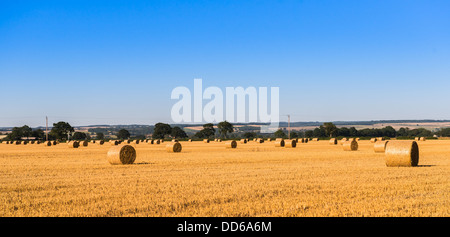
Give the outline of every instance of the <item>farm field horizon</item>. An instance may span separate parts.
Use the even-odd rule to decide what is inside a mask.
[[[333,217],[354,216],[358,217],[423,216],[450,217],[450,184],[449,180],[450,164],[448,157],[450,150],[450,140],[437,140],[419,141],[420,158],[418,167],[386,167],[384,153],[375,153],[371,141],[359,141],[358,151],[343,151],[342,145],[330,145],[328,140],[297,144],[296,148],[275,147],[274,142],[238,144],[236,149],[225,149],[225,142],[181,142],[183,150],[179,153],[168,153],[165,149],[166,144],[133,144],[138,154],[133,165],[110,165],[107,160],[107,152],[112,147],[108,142],[103,145],[93,144],[72,150],[64,143],[45,148],[42,144],[14,145],[0,144],[0,184],[1,217],[74,216],[96,217],[100,216],[189,217],[203,216],[210,217],[309,217],[320,216]]]

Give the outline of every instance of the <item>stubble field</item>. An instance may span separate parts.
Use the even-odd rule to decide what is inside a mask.
[[[137,151],[137,159],[133,165],[110,165],[105,156],[111,146],[108,142],[101,146],[96,144],[69,150],[66,143],[46,148],[42,145],[14,145],[0,144],[0,216],[145,216],[255,216],[260,217],[271,216],[450,216],[450,140],[419,142],[420,154],[419,167],[407,168],[386,167],[383,154],[374,153],[373,144],[368,141],[359,141],[359,151],[345,152],[340,145],[329,145],[327,141],[312,142],[305,144],[298,144],[297,148],[276,148],[273,142],[238,144],[237,149],[224,149],[224,142],[212,142],[208,144],[201,142],[181,142],[183,149],[181,153],[168,153],[165,149],[165,143],[158,145],[142,144],[134,145]]]

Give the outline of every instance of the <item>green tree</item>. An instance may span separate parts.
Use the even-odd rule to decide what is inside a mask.
[[[186,138],[188,137],[185,131],[183,130],[179,127],[173,127],[171,132],[171,136],[174,138]]]
[[[329,137],[331,137],[335,136],[337,131],[337,127],[331,122],[327,122],[329,123],[324,123],[323,126],[324,132],[325,130],[325,135]]]
[[[165,139],[163,138],[167,135],[170,135],[172,130],[171,126],[168,124],[162,123],[158,123],[156,124],[155,125],[153,134],[153,138],[160,139]]]
[[[287,137],[283,130],[281,129],[280,129],[278,130],[274,133],[274,136],[277,138],[285,138]]]
[[[131,136],[128,130],[124,129],[122,129],[118,131],[117,138],[120,139],[127,139]]]
[[[258,135],[254,132],[247,132],[243,134],[243,137],[249,139],[256,138],[257,136]]]
[[[97,133],[96,134],[96,138],[99,140],[104,140],[105,137],[104,133],[99,132]]]
[[[221,137],[226,138],[228,133],[233,133],[234,129],[233,125],[227,121],[226,120],[224,121],[219,123],[217,127],[218,127],[219,132],[221,136]]]
[[[50,135],[51,135],[55,138],[60,140],[65,139],[72,133],[74,132],[74,129],[69,123],[61,121],[53,124],[53,127],[51,131],[50,130]]]
[[[86,140],[87,137],[85,133],[81,132],[75,132],[72,137],[72,140]]]

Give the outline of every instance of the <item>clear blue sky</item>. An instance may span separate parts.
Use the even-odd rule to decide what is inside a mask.
[[[107,124],[153,124],[160,121],[170,123],[170,108],[176,101],[170,99],[171,90],[178,86],[193,87],[193,78],[202,78],[204,86],[280,87],[281,115],[290,114],[293,121],[377,120],[384,119],[450,119],[450,0],[335,0],[273,1],[88,1],[31,1],[1,0],[0,8],[0,126],[44,126],[45,116],[49,116],[50,122],[67,121],[74,125]]]

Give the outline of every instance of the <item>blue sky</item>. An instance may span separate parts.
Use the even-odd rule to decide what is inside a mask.
[[[447,107],[450,101],[450,2],[445,0],[335,0],[271,1],[19,1],[1,0],[0,8],[0,126],[43,126],[46,114],[52,122],[67,121],[73,125],[108,124],[153,124],[160,121],[171,122],[170,111],[175,101],[170,99],[171,90],[179,85],[193,88],[193,78],[202,78],[204,86],[231,87],[280,87],[280,120],[286,121],[285,114],[291,114],[292,121],[325,121],[403,119],[450,119],[450,111]]]

